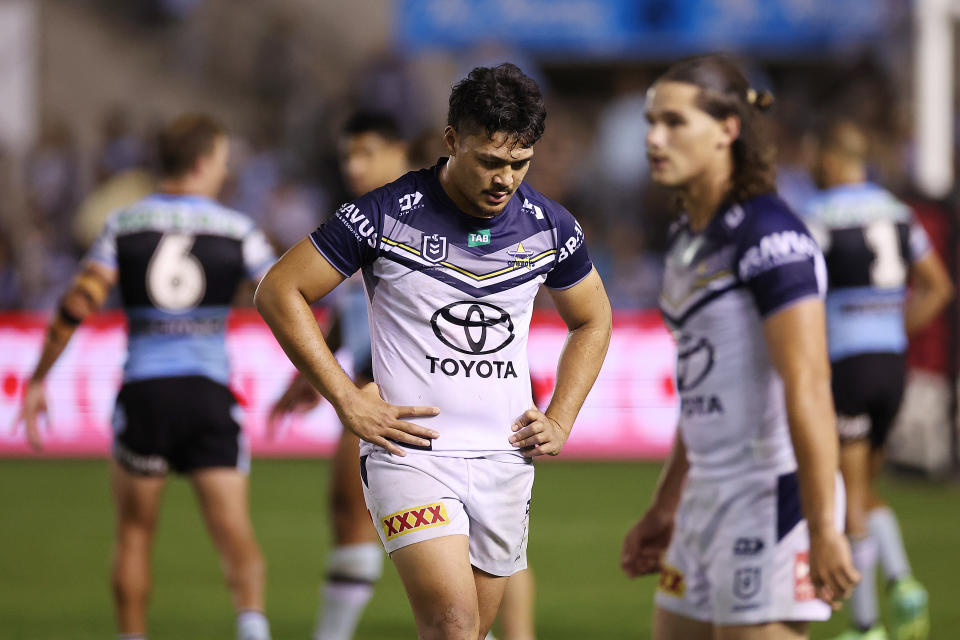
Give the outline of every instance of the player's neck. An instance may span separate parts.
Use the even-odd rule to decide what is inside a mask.
[[[723,202],[729,195],[732,187],[730,171],[723,170],[719,171],[706,172],[700,176],[698,180],[693,181],[684,188],[681,195],[693,231],[702,231],[710,222]]]
[[[456,186],[450,173],[449,160],[440,169],[438,173],[438,179],[443,190],[448,197],[456,206],[462,212],[473,217],[483,219],[491,219],[497,216],[488,216],[478,213],[476,207],[462,193]]]
[[[165,194],[172,195],[195,196],[200,196],[213,199],[216,195],[209,192],[211,191],[204,183],[188,178],[162,179],[159,184],[159,191]]]

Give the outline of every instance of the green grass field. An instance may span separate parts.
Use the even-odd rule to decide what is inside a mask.
[[[5,461],[0,461],[0,639],[73,640],[112,638],[113,628],[107,577],[112,522],[105,461]],[[660,465],[637,463],[584,463],[552,461],[539,465],[532,510],[530,559],[538,580],[537,627],[541,639],[648,638],[654,578],[630,583],[617,569],[621,537],[646,503]],[[328,462],[259,460],[253,465],[252,504],[254,523],[269,563],[268,608],[276,640],[307,639],[313,622],[329,534],[324,517]],[[155,551],[154,590],[150,620],[152,640],[233,638],[233,619],[216,560],[187,484],[177,478],[169,484]],[[931,589],[933,638],[960,638],[960,607],[956,607],[958,562],[956,526],[960,491],[917,480],[884,478],[882,489],[899,513],[916,573]],[[415,638],[414,626],[395,570],[387,561],[385,575],[362,621],[357,637],[368,639]],[[826,638],[843,628],[844,613],[814,628],[813,638]]]

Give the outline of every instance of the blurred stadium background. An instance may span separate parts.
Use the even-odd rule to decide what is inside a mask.
[[[183,110],[208,110],[228,123],[234,138],[233,174],[222,200],[254,216],[281,252],[311,230],[346,196],[336,166],[336,132],[348,111],[362,106],[388,110],[400,120],[421,167],[435,162],[450,85],[473,66],[510,60],[538,79],[547,96],[548,124],[528,180],[579,216],[616,311],[614,348],[563,459],[541,465],[534,500],[531,555],[539,576],[538,629],[542,638],[648,638],[653,579],[630,584],[616,569],[621,536],[645,505],[676,420],[671,341],[654,310],[671,202],[645,176],[643,100],[647,85],[672,59],[692,53],[724,49],[742,55],[754,86],[772,89],[781,194],[799,207],[814,189],[808,171],[811,131],[834,114],[852,117],[872,133],[872,177],[912,203],[957,280],[958,202],[953,156],[957,145],[958,0],[132,0],[0,0],[0,481],[0,638],[93,638],[112,633],[106,574],[111,527],[104,459],[124,343],[122,316],[109,309],[83,327],[49,378],[53,427],[44,461],[32,460],[21,433],[11,431],[24,381],[34,363],[47,317],[110,210],[153,190],[152,140],[161,122]],[[263,438],[265,412],[293,371],[254,311],[246,308],[231,320],[232,385],[247,409],[245,427],[261,460],[253,466],[253,516],[271,568],[268,598],[276,638],[307,636],[329,535],[325,519],[326,461],[284,458],[322,458],[330,452],[337,430],[330,407],[320,406],[271,442]],[[890,449],[894,468],[916,473],[887,475],[883,485],[898,510],[917,574],[931,589],[934,638],[958,637],[960,614],[948,601],[958,588],[954,537],[960,452],[957,442],[957,311],[955,306],[910,346],[910,384]],[[158,539],[153,638],[228,637],[232,620],[216,563],[184,484],[172,483]],[[412,637],[412,621],[396,575],[388,572],[360,628],[360,638]],[[547,302],[531,332],[531,357],[537,391],[549,395],[555,349],[562,336]],[[816,638],[840,628],[838,621],[813,630]]]

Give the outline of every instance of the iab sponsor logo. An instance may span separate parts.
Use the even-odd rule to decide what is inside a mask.
[[[449,524],[449,517],[442,502],[415,507],[393,513],[382,519],[382,524],[385,536],[388,541],[405,534],[437,526]]]

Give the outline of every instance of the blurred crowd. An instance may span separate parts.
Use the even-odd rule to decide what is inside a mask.
[[[437,79],[416,62],[384,54],[366,63],[334,97],[304,88],[304,51],[296,23],[279,18],[263,25],[246,84],[257,105],[257,117],[232,122],[232,175],[220,198],[226,204],[252,216],[281,252],[312,230],[347,196],[337,168],[336,131],[352,108],[374,108],[394,114],[410,139],[414,166],[429,166],[443,153],[440,144],[444,106],[436,104],[435,95],[445,97],[451,82],[475,65],[512,60],[541,83],[548,107],[547,132],[537,146],[528,180],[539,190],[568,207],[583,224],[591,252],[617,309],[655,307],[661,274],[662,251],[669,223],[676,213],[672,196],[651,185],[646,175],[644,93],[662,67],[655,64],[627,63],[591,65],[536,62],[517,52],[496,48],[453,57],[451,77]],[[0,150],[0,185],[8,195],[0,205],[0,309],[50,309],[64,289],[70,276],[111,211],[155,190],[153,140],[161,119],[133,100],[105,108],[98,123],[96,148],[81,148],[76,131],[65,121],[44,115],[34,147],[16,159]],[[853,118],[873,133],[873,178],[902,195],[909,190],[910,132],[905,70],[895,61],[868,51],[843,60],[812,60],[800,65],[775,62],[748,66],[755,87],[771,89],[777,98],[768,133],[777,144],[780,193],[797,209],[816,190],[810,178],[810,135],[823,121],[838,114]],[[196,2],[143,2],[136,16],[145,29],[163,28],[187,14]]]

